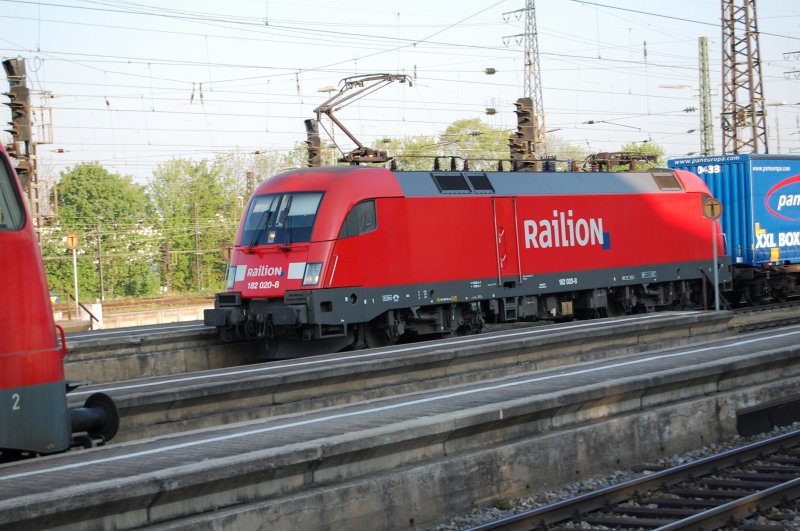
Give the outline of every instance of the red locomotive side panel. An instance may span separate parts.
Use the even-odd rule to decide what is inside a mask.
[[[338,263],[332,287],[358,286],[373,287],[437,282],[496,276],[496,261],[493,241],[492,204],[490,197],[422,198],[389,199],[377,201],[378,221],[377,230],[357,237],[339,240],[334,250]]]
[[[0,286],[0,300],[4,301],[0,308],[0,354],[3,360],[3,369],[0,373],[0,389],[16,386],[41,384],[64,380],[62,356],[59,348],[46,279],[37,243],[31,223],[21,199],[21,194],[4,153],[0,153],[0,187],[2,187],[0,203],[0,268],[4,279]]]
[[[422,235],[411,232],[408,227],[407,201],[403,198],[386,198],[375,200],[377,218],[374,228],[353,236],[338,239],[332,249],[331,265],[327,270],[323,287],[328,288],[339,287],[362,286],[374,287],[395,283],[404,279],[411,281],[416,276],[411,258],[417,251],[411,248],[426,245],[436,229],[429,227],[427,233]]]
[[[582,196],[539,198],[525,198],[519,201],[520,223],[520,251],[524,273],[547,273],[568,270],[606,269],[653,264],[666,264],[709,259],[713,251],[711,240],[712,222],[702,218],[700,196],[687,194],[664,194],[659,196],[639,195],[627,195],[602,197]],[[693,211],[697,213],[692,216],[685,213]]]
[[[461,280],[496,277],[497,273],[492,202],[492,197],[438,197],[434,198],[408,198],[408,209],[407,230],[411,244],[409,268],[413,282],[441,281],[446,279]]]
[[[47,453],[67,450],[71,437],[69,413],[66,406],[66,392],[63,367],[63,353],[58,344],[46,279],[39,249],[29,217],[26,211],[19,186],[4,149],[0,148],[0,268],[4,280],[0,285],[0,359],[0,457],[7,450]]]
[[[528,275],[632,266],[690,262],[710,259],[712,252],[712,221],[703,218],[700,194],[643,195],[495,198],[491,197],[417,198],[378,201],[378,228],[374,232],[337,242],[333,252],[337,264],[335,274],[328,277],[325,287],[363,286],[370,287],[517,276]],[[696,213],[686,217],[686,211]]]

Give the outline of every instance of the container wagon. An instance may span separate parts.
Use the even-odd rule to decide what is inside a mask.
[[[800,269],[800,155],[739,154],[671,159],[668,163],[669,168],[686,170],[696,174],[707,184],[713,196],[721,201],[723,208],[721,223],[726,245],[726,252],[731,256],[734,269],[734,292],[728,299],[735,302],[743,297],[749,304],[758,304],[766,298],[781,301],[795,293]]]

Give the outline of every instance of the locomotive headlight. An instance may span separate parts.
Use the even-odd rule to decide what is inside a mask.
[[[323,264],[320,262],[315,263],[307,263],[304,272],[302,285],[305,286],[317,285],[320,280],[321,269]]]

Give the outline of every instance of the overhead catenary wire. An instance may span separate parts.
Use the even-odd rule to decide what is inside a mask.
[[[422,81],[412,98],[403,102],[402,109],[411,113],[424,109],[428,116],[422,119],[391,112],[394,100],[378,96],[358,108],[365,110],[359,123],[365,139],[424,132],[437,134],[456,117],[479,117],[485,103],[458,97],[446,102],[439,94],[472,90],[493,93],[499,109],[514,101],[517,81],[510,73],[521,65],[513,58],[518,51],[477,38],[464,40],[446,32],[448,27],[470,29],[474,35],[504,25],[498,17],[493,24],[489,16],[470,17],[470,12],[414,25],[404,11],[399,23],[395,7],[391,10],[392,32],[382,32],[357,19],[344,24],[305,16],[297,20],[276,16],[273,8],[268,25],[263,17],[226,9],[216,13],[141,2],[74,1],[28,2],[17,0],[6,3],[33,7],[48,15],[37,20],[74,28],[94,27],[86,14],[75,17],[76,13],[107,13],[118,33],[146,31],[148,36],[182,35],[207,48],[198,56],[181,56],[166,48],[163,56],[143,52],[115,54],[110,50],[86,50],[41,46],[40,58],[44,58],[46,75],[62,60],[102,72],[109,82],[100,84],[112,105],[105,120],[91,90],[69,90],[69,95],[51,102],[64,131],[80,132],[81,142],[69,144],[73,150],[103,147],[83,124],[93,123],[99,132],[118,125],[117,132],[140,133],[135,136],[119,134],[114,144],[126,143],[132,150],[111,160],[136,161],[150,153],[199,154],[270,146],[296,147],[278,136],[293,135],[302,142],[300,122],[316,98],[313,89],[352,73],[352,65],[364,63],[365,47],[384,54],[416,41],[414,70]],[[576,129],[560,133],[565,138],[575,138],[583,129],[569,122],[568,112],[590,114],[596,119],[620,116],[618,100],[628,97],[634,106],[645,74],[643,63],[630,60],[625,46],[615,46],[610,37],[601,36],[601,45],[610,50],[600,61],[586,53],[591,42],[578,33],[550,24],[540,30],[567,45],[541,50],[552,71],[565,75],[544,88],[551,94],[575,94],[575,99],[588,105],[554,113],[555,123]],[[353,56],[339,61],[313,61],[288,67],[271,55],[261,64],[233,55],[215,54],[222,42],[262,44],[293,43],[301,47],[315,45],[342,51],[352,44]],[[648,77],[671,82],[693,82],[695,67],[693,53],[682,56],[665,47],[663,54],[651,48]],[[183,141],[163,141],[163,133],[190,136],[196,130],[202,130],[214,140],[202,140],[195,150],[171,146]],[[204,83],[214,77],[214,94],[205,93],[204,107],[187,108],[191,83]],[[621,71],[633,75],[633,89],[602,85],[599,77]],[[493,83],[478,74],[489,60],[507,74],[501,83]],[[651,15],[617,11],[629,25],[644,24]],[[649,120],[648,131],[655,135],[677,135],[658,120]],[[688,101],[691,95],[659,94],[648,93],[659,102]],[[674,24],[661,40],[678,41],[685,28]],[[488,120],[494,125],[509,128],[512,121],[500,114]],[[581,83],[569,85],[570,72],[583,72]],[[46,85],[65,87],[55,76],[45,75]],[[293,89],[298,75],[302,85],[301,105]],[[492,14],[485,4],[471,13]],[[123,20],[110,18],[119,11],[131,15]],[[143,97],[147,98],[149,112],[141,114]],[[24,15],[8,9],[0,17]],[[270,83],[269,97],[264,97],[264,81]],[[13,45],[31,58],[38,55]],[[140,117],[132,109],[138,98]],[[177,118],[173,127],[166,125],[171,117]],[[171,21],[167,24],[153,24],[153,20]],[[770,72],[782,74],[779,66]],[[251,117],[261,122],[253,127]],[[86,118],[77,123],[72,116]],[[263,139],[255,130],[263,129]],[[291,122],[297,120],[297,132]]]

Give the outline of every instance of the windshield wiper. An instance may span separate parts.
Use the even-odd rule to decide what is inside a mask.
[[[249,243],[248,247],[253,247],[258,244],[259,239],[266,229],[272,217],[273,212],[269,208],[262,213],[262,214],[256,229]],[[272,204],[270,204],[271,209]]]
[[[290,194],[285,210],[286,214],[286,218],[284,223],[285,241],[285,248],[289,248],[291,244],[290,225],[291,216],[290,215],[290,210],[292,203],[294,197]]]

